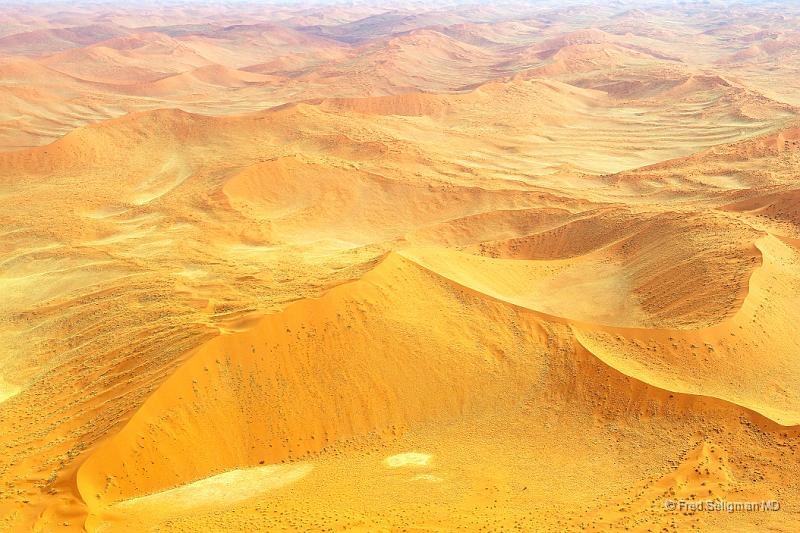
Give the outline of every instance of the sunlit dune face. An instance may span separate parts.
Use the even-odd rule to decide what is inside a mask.
[[[73,3],[0,6],[0,492],[0,531],[176,532],[197,531],[800,531],[800,188],[800,11],[794,3],[524,2],[502,3],[216,3],[188,0],[156,5]]]

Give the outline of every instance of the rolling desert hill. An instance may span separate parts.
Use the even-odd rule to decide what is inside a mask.
[[[96,24],[87,26],[68,28],[53,28],[41,29],[9,35],[0,38],[0,47],[8,54],[28,56],[36,56],[55,53],[77,47],[91,45],[99,42],[121,37],[129,33],[125,28],[110,24]]]
[[[94,44],[88,47],[69,50],[42,59],[43,64],[68,75],[91,82],[129,84],[142,81],[150,81],[162,74],[179,72],[187,68],[195,68],[211,64],[209,60],[189,47],[170,37],[153,32],[132,34]]]
[[[792,4],[626,2],[585,5],[557,2],[487,4],[403,3],[220,4],[192,1],[142,6],[78,3],[0,6],[0,477],[0,530],[25,532],[370,531],[796,531],[800,520],[800,226],[798,73],[792,45],[800,12]],[[757,501],[757,510],[731,507]]]

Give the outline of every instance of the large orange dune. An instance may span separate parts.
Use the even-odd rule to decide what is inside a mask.
[[[800,11],[790,3],[528,3],[217,3],[191,0],[151,5],[74,3],[0,7],[0,531],[28,532],[481,531],[798,531],[800,517],[800,64],[796,48]]]

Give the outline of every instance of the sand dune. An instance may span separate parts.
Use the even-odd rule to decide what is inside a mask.
[[[105,511],[103,502],[131,498],[201,478],[226,469],[316,456],[343,438],[371,432],[388,438],[425,419],[435,419],[513,400],[518,395],[551,394],[565,385],[558,370],[548,369],[549,351],[540,344],[559,321],[490,299],[478,292],[455,285],[393,253],[360,281],[334,289],[319,300],[298,303],[279,314],[265,319],[248,332],[218,338],[203,346],[150,398],[120,434],[99,448],[80,469],[77,480],[82,494],[99,518]],[[707,419],[734,420],[743,416],[770,432],[780,427],[752,411],[720,400],[658,388],[632,379],[605,360],[598,360],[577,341],[565,365],[574,370],[571,397],[596,398],[594,407],[607,415],[684,418],[701,411]],[[438,316],[435,329],[418,322],[429,315],[428,308]],[[221,448],[198,451],[193,442],[219,443]],[[663,490],[676,484],[669,480],[682,475],[679,471],[655,485]],[[423,302],[407,299],[421,289],[427,295]],[[177,454],[192,459],[176,465],[169,459]],[[383,390],[381,402],[374,402],[374,388]],[[351,394],[342,397],[343,381]],[[510,329],[496,329],[502,324],[514,324]],[[181,401],[186,395],[193,398],[191,404]],[[307,379],[312,367],[317,378]],[[383,342],[388,349],[374,349]]]
[[[538,322],[544,318],[485,298],[483,294],[446,283],[437,275],[393,254],[358,282],[333,289],[321,299],[298,303],[243,333],[219,337],[203,346],[154,394],[120,434],[105,445],[81,468],[78,480],[87,501],[111,500],[141,495],[217,471],[263,461],[275,463],[316,453],[335,441],[362,433],[395,431],[423,418],[454,414],[524,386],[526,376],[534,377],[537,366],[544,364],[540,349],[535,349],[535,339],[544,334]],[[424,306],[439,310],[436,329],[416,322],[427,315],[416,300],[401,304],[405,294],[418,294],[419,288],[427,296]],[[506,332],[494,330],[488,345],[487,315],[517,314],[516,326]],[[220,443],[219,449],[206,449],[202,456],[193,444],[197,441]],[[174,455],[192,457],[192,461],[166,467]],[[385,390],[378,404],[369,399],[375,386]],[[511,348],[520,337],[534,344],[527,349]],[[409,330],[426,341],[407,344]],[[318,374],[312,390],[308,377],[311,367]],[[154,469],[143,466],[158,459],[164,466]],[[153,424],[154,419],[170,420],[169,425]],[[232,411],[240,412],[241,420],[231,419]],[[189,405],[182,401],[184,394],[194,399]],[[346,398],[340,394],[342,387],[352,392]],[[265,381],[242,378],[263,375]],[[313,356],[321,351],[327,355],[321,360]],[[377,349],[375,343],[385,343],[387,349]],[[225,434],[208,433],[224,427]],[[473,345],[484,347],[474,352]]]
[[[32,56],[58,52],[73,48],[90,45],[102,41],[123,36],[128,33],[124,27],[108,24],[95,24],[87,26],[64,28],[41,29],[0,37],[0,48],[7,53],[18,55],[28,55]]]
[[[788,191],[771,193],[725,206],[722,208],[738,212],[746,212],[749,214],[774,220],[784,221],[794,225],[800,224],[800,191],[796,190],[790,190]]]
[[[231,69],[221,65],[211,64],[149,82],[136,84],[121,90],[129,94],[153,97],[193,93],[204,90],[212,91],[218,88],[228,89],[262,85],[276,81],[275,77],[246,71]]]
[[[105,41],[80,49],[69,50],[44,59],[42,63],[58,71],[89,81],[122,84],[150,81],[164,74],[189,67],[198,67],[212,63],[185,45],[167,36],[155,33],[144,33],[128,35]]]

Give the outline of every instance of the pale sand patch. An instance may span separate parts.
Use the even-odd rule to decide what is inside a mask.
[[[141,514],[158,514],[168,510],[170,515],[209,505],[217,506],[234,504],[246,500],[266,491],[279,488],[297,481],[309,474],[314,466],[306,463],[285,465],[270,465],[230,471],[203,479],[171,489],[140,497],[122,501],[111,506],[112,511]]]
[[[20,388],[6,381],[3,376],[0,376],[0,403],[17,394],[20,390]]]
[[[100,208],[90,212],[84,213],[84,216],[91,219],[99,220],[112,217],[119,215],[128,211],[128,208],[124,207],[107,207],[103,208]]]
[[[410,479],[410,481],[423,481],[435,483],[443,482],[443,478],[432,474],[421,474],[415,476]]]
[[[394,468],[409,466],[427,466],[432,458],[432,455],[428,454],[413,452],[406,452],[387,457],[384,461],[389,467]]]
[[[142,205],[159,198],[171,191],[180,185],[191,175],[191,171],[187,165],[176,156],[174,156],[165,162],[159,172],[140,183],[134,195],[131,199],[132,203],[138,205]]]

